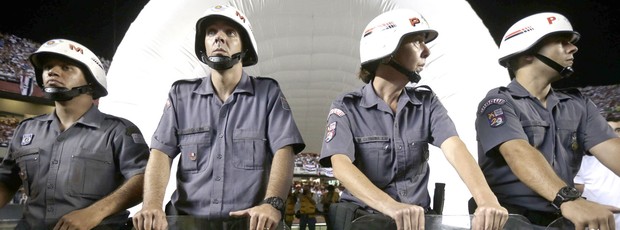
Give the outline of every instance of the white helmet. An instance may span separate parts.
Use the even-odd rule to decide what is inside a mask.
[[[552,34],[563,33],[573,34],[570,42],[574,44],[579,40],[580,36],[578,32],[574,31],[568,19],[564,16],[560,14],[552,12],[545,12],[532,15],[520,20],[510,27],[502,38],[499,49],[499,64],[507,68],[507,61],[514,56],[528,50],[533,47],[544,38]]]
[[[407,9],[394,9],[383,13],[372,20],[366,27],[363,32],[360,43],[360,57],[362,66],[369,63],[381,59],[394,53],[402,40],[405,36],[415,33],[426,33],[425,43],[433,41],[438,36],[438,32],[430,28],[427,22],[421,14],[413,10]]]
[[[98,57],[90,50],[84,46],[76,42],[64,39],[54,39],[46,42],[34,53],[30,55],[29,59],[35,70],[36,81],[40,88],[44,88],[42,77],[43,68],[47,59],[54,56],[58,55],[75,61],[84,73],[87,82],[93,86],[93,98],[96,99],[107,95],[106,73],[102,63]]]
[[[231,6],[226,6],[218,5],[209,9],[205,12],[203,17],[198,20],[196,24],[195,51],[198,59],[206,63],[203,59],[203,53],[206,52],[204,41],[205,35],[205,29],[210,25],[208,24],[213,23],[215,18],[223,18],[228,20],[239,26],[241,29],[243,47],[247,52],[242,60],[243,66],[250,66],[256,64],[258,60],[257,47],[249,19],[239,10]]]

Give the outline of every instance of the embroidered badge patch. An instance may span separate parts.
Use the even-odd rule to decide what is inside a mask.
[[[171,106],[171,104],[170,99],[167,99],[165,105],[164,110],[166,110],[170,108]]]
[[[333,108],[329,111],[328,118],[333,114],[339,116],[337,117],[341,117],[345,115],[345,114],[341,109],[335,108]]]
[[[32,140],[33,140],[34,134],[23,134],[21,141],[21,146],[25,146],[31,144]]]
[[[504,124],[505,122],[505,117],[502,108],[498,108],[487,114],[487,118],[490,126],[493,127],[498,127]]]
[[[491,99],[486,102],[480,107],[479,114],[482,114],[486,109],[489,106],[494,104],[499,105],[505,104],[506,101],[504,99],[498,98],[495,98]]]
[[[280,101],[281,99],[283,109],[288,110],[290,110],[290,107],[285,97],[284,96],[280,96]]]
[[[325,142],[327,143],[331,141],[336,134],[336,129],[337,123],[335,122],[331,122],[327,127],[325,138]]]
[[[146,144],[146,142],[138,127],[136,126],[130,126],[126,128],[126,133],[124,134],[131,136],[134,143],[141,144]]]

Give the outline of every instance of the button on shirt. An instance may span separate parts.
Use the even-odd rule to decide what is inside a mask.
[[[363,172],[373,184],[399,202],[418,205],[426,208],[430,208],[430,198],[427,187],[429,177],[428,162],[428,145],[440,146],[447,138],[458,135],[454,125],[443,106],[434,93],[426,86],[414,88],[405,88],[399,97],[396,114],[392,111],[386,103],[375,94],[371,82],[357,91],[341,95],[333,102],[329,113],[324,142],[322,147],[320,163],[326,167],[331,167],[330,157],[335,154],[345,154],[352,160],[353,164]],[[345,190],[341,196],[341,200],[354,202],[363,207],[367,207],[364,203]]]
[[[151,147],[160,150],[173,159],[180,154],[177,176],[177,190],[172,194],[171,203],[178,215],[198,215],[214,218],[225,218],[229,216],[229,212],[248,208],[257,205],[264,197],[274,152],[291,144],[296,154],[305,147],[300,133],[295,123],[289,106],[276,81],[269,78],[250,77],[244,72],[234,92],[225,102],[221,102],[213,89],[210,76],[198,79],[177,81],[171,88],[168,101],[159,124],[153,136]]]
[[[518,139],[526,140],[534,147],[539,150],[558,176],[572,187],[574,178],[580,166],[582,156],[592,147],[606,140],[616,137],[614,133],[592,102],[584,97],[576,90],[572,90],[564,92],[551,90],[548,95],[546,108],[522,86],[517,81],[513,81],[506,87],[502,87],[491,90],[480,104],[477,111],[476,128],[477,132],[479,164],[491,188],[501,202],[524,207],[533,210],[548,212],[558,211],[548,201],[522,183],[512,172],[502,157],[497,146],[509,140]]]
[[[23,120],[18,127],[10,143],[7,157],[0,166],[0,181],[10,188],[15,190],[22,184],[28,197],[24,217],[29,223],[40,224],[45,220],[45,224],[53,226],[61,217],[69,212],[87,207],[114,191],[132,176],[144,173],[148,157],[148,147],[137,127],[127,120],[102,113],[93,105],[75,124],[63,132],[59,131],[59,121],[54,113]],[[124,211],[107,218],[101,223],[124,223],[129,215],[129,211]]]

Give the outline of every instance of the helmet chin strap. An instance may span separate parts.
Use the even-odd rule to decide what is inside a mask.
[[[574,71],[572,67],[568,66],[564,67],[551,59],[540,54],[536,53],[535,56],[536,57],[541,61],[558,72],[563,77],[568,77],[574,73]]]
[[[44,93],[46,97],[54,101],[68,101],[81,94],[86,94],[94,91],[91,85],[85,85],[83,86],[75,87],[71,89],[66,88],[62,87],[44,87]]]
[[[210,67],[216,70],[224,70],[229,69],[236,64],[241,60],[242,60],[245,55],[245,51],[244,51],[232,55],[231,57],[223,56],[208,56],[203,52],[201,52],[201,57],[202,61],[208,65]]]
[[[397,63],[392,59],[394,58],[390,58],[390,60],[388,63],[388,64],[399,72],[405,75],[411,83],[416,83],[416,84],[421,80],[421,76],[416,72],[418,71],[411,71],[407,69],[401,65]]]

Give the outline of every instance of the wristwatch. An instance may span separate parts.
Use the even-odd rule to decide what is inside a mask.
[[[278,197],[269,197],[265,199],[259,204],[269,204],[276,209],[283,213],[284,211],[284,201],[282,198]]]
[[[560,210],[560,207],[562,203],[575,200],[581,197],[581,193],[577,189],[573,187],[566,186],[562,188],[561,188],[556,195],[555,199],[553,200],[552,204],[556,209]]]

